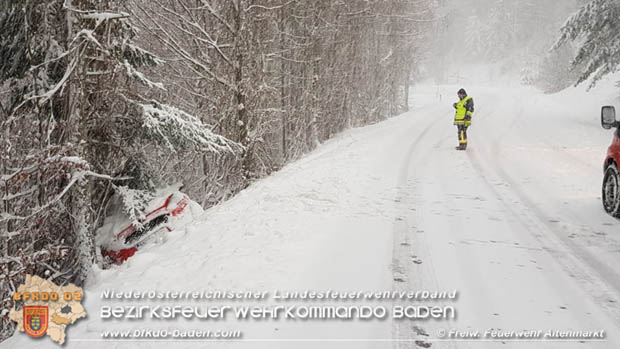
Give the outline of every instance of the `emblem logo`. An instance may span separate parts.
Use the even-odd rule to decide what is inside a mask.
[[[23,306],[23,319],[24,331],[29,335],[33,337],[40,337],[45,334],[48,328],[49,313],[48,306]]]

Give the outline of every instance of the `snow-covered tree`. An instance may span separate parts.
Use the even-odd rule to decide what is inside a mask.
[[[367,0],[333,1],[247,0],[68,0],[26,1],[0,0],[0,121],[3,133],[0,139],[0,261],[0,297],[3,309],[12,306],[8,293],[16,287],[25,273],[38,274],[59,283],[84,281],[91,263],[98,258],[93,235],[114,202],[134,221],[141,216],[152,191],[162,183],[184,181],[189,195],[207,207],[229,198],[257,178],[266,175],[348,127],[372,123],[406,110],[409,84],[417,63],[425,29],[432,23],[431,1]],[[3,317],[2,329],[11,328]]]
[[[398,112],[407,105],[405,95],[411,68],[414,64],[413,48],[422,29],[422,19],[431,17],[425,3],[394,1],[313,1],[263,0],[257,1],[135,0],[130,7],[143,33],[154,39],[150,49],[161,56],[170,57],[169,69],[162,74],[162,79],[171,82],[176,88],[165,93],[171,98],[180,101],[187,110],[205,122],[216,125],[221,134],[244,145],[246,150],[240,159],[223,155],[210,155],[193,160],[197,184],[190,189],[206,196],[202,202],[206,205],[214,204],[236,192],[252,181],[313,148],[319,143],[348,126],[375,121]],[[214,182],[200,178],[216,178]]]
[[[607,74],[615,72],[620,64],[620,21],[620,2],[616,0],[593,0],[585,5],[566,22],[561,30],[561,35],[554,47],[558,48],[567,42],[576,40],[580,43],[573,64],[575,66],[584,65],[584,70],[576,82],[580,83],[592,77],[591,86]]]
[[[463,56],[483,57],[488,56],[492,47],[488,39],[491,29],[485,22],[480,19],[480,17],[474,14],[470,16],[467,22],[465,30],[465,43],[464,47],[468,52]]]
[[[556,39],[556,32],[569,14],[579,7],[583,0],[567,0],[563,1],[547,0],[521,0],[517,1],[501,0],[443,0],[440,11],[443,15],[438,19],[443,25],[437,28],[432,39],[436,44],[433,53],[429,58],[430,69],[448,70],[452,73],[462,70],[463,66],[485,66],[484,71],[491,71],[494,67],[513,74],[522,73],[530,77],[538,75],[536,68]]]
[[[568,43],[549,52],[539,64],[538,73],[535,83],[536,86],[548,93],[558,92],[574,84],[581,74],[582,67],[571,64],[572,59],[575,55],[575,50],[570,43]]]
[[[134,202],[127,206],[128,215],[136,217],[153,188],[162,182],[159,158],[168,158],[182,152],[205,154],[213,152],[241,153],[243,146],[213,133],[202,121],[178,108],[158,100],[167,86],[150,78],[149,73],[163,66],[164,61],[137,44],[137,33],[128,13],[122,10],[123,1],[67,0],[17,2],[9,0],[0,0],[0,43],[0,56],[6,64],[0,65],[1,85],[0,96],[2,132],[0,152],[0,183],[2,202],[0,210],[0,298],[3,310],[12,307],[10,294],[21,282],[25,274],[36,274],[59,283],[71,282],[82,283],[97,258],[94,235],[105,215],[107,205],[115,194],[125,202]],[[6,336],[12,326],[3,315],[1,336]]]

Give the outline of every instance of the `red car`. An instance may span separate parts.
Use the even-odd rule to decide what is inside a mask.
[[[620,218],[620,176],[618,168],[620,161],[620,123],[616,118],[614,106],[603,106],[601,113],[601,123],[603,128],[608,129],[615,128],[613,140],[611,144],[608,148],[608,152],[604,164],[604,176],[602,188],[602,201],[606,212],[615,217]]]
[[[126,222],[123,228],[115,232],[108,237],[106,243],[102,243],[101,250],[102,256],[110,258],[115,264],[120,264],[132,256],[143,246],[147,243],[156,239],[166,232],[172,231],[171,220],[186,213],[186,209],[190,201],[188,197],[178,191],[156,200],[149,206],[153,207],[141,220],[139,226]]]

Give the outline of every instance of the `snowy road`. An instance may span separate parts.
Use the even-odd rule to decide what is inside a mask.
[[[580,329],[584,330],[607,329],[608,341],[604,343],[587,343],[587,347],[618,348],[620,276],[617,267],[620,261],[618,222],[604,214],[599,203],[600,164],[608,138],[599,143],[595,108],[588,110],[589,104],[579,106],[569,103],[560,103],[552,97],[515,89],[504,89],[501,93],[488,89],[478,89],[476,123],[470,132],[472,140],[466,153],[454,152],[454,131],[446,128],[444,122],[424,121],[428,126],[412,146],[401,179],[404,207],[414,207],[417,211],[407,214],[395,230],[396,260],[404,271],[409,288],[421,285],[442,289],[458,289],[460,314],[453,327],[462,330]],[[476,341],[437,343],[433,347],[496,347],[497,343]],[[531,347],[572,347],[570,342],[529,343]],[[411,267],[410,254],[427,263]],[[431,324],[429,333],[435,333],[446,324]],[[401,337],[411,336],[406,326],[402,326]],[[524,343],[507,342],[508,346],[523,347]],[[579,343],[572,343],[573,347],[584,347]],[[570,101],[564,95],[561,101]]]
[[[206,327],[195,322],[121,322],[99,320],[99,307],[112,302],[99,298],[103,289],[168,290],[225,289],[266,291],[283,290],[458,290],[455,321],[233,321],[208,323],[208,327],[242,329],[245,341],[213,343],[217,347],[288,347],[411,348],[606,348],[620,348],[620,223],[605,214],[599,202],[603,155],[612,135],[598,126],[598,107],[610,96],[592,94],[575,104],[579,89],[549,96],[519,87],[502,89],[469,87],[477,108],[468,152],[455,152],[456,131],[451,122],[454,85],[440,88],[416,88],[412,98],[417,107],[409,113],[376,125],[348,131],[281,171],[253,185],[232,200],[210,210],[183,232],[172,232],[166,244],[138,254],[122,267],[96,272],[87,287],[86,307],[90,317],[68,329],[68,347],[118,348],[143,347],[201,347],[204,343],[187,341],[161,342],[140,342],[100,340],[101,331],[132,327],[181,328]],[[603,342],[550,341],[541,342],[482,339],[439,339],[440,330],[464,331],[510,330],[605,330],[608,338]],[[0,344],[2,348],[56,347],[50,340],[32,341],[21,333]]]

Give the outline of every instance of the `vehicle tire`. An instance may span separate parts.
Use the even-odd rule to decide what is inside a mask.
[[[607,213],[615,217],[620,218],[620,175],[616,164],[609,165],[605,171],[602,188],[602,199],[604,208]]]

